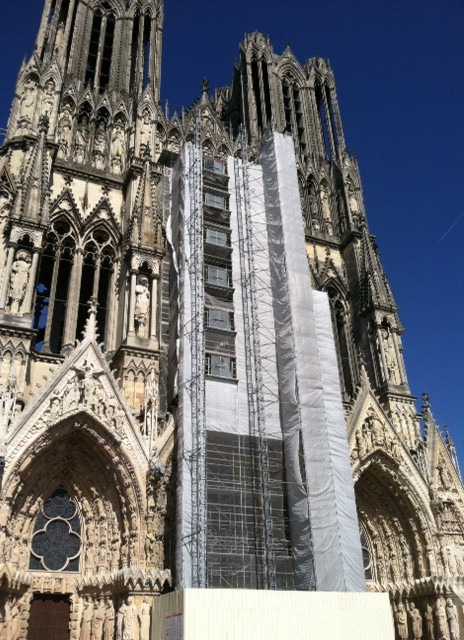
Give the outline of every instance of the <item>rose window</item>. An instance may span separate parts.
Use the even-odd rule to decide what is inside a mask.
[[[77,507],[68,494],[64,489],[57,489],[44,503],[37,518],[32,539],[30,563],[29,568],[35,570],[58,571],[79,571],[79,557],[81,548],[80,523]]]

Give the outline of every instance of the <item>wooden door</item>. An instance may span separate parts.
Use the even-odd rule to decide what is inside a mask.
[[[68,598],[61,596],[35,595],[31,603],[27,640],[69,640],[70,604]]]

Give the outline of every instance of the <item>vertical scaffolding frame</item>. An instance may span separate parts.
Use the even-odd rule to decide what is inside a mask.
[[[253,232],[250,203],[250,182],[247,152],[247,132],[242,126],[241,133],[242,163],[235,159],[235,174],[237,213],[237,221],[242,289],[245,350],[248,402],[252,435],[258,438],[258,458],[260,490],[262,503],[264,534],[264,556],[266,576],[266,589],[276,589],[276,573],[272,518],[269,465],[269,457],[266,428],[263,372],[261,355],[260,330],[254,251]],[[243,194],[240,186],[243,183]]]
[[[201,116],[199,109],[196,115],[194,144],[190,151],[189,175],[190,195],[190,213],[187,223],[190,245],[190,256],[188,266],[191,290],[191,330],[190,334],[191,366],[190,392],[192,425],[191,485],[192,497],[192,532],[191,539],[192,561],[192,587],[203,588],[207,587],[206,553],[207,500],[206,495],[206,429],[205,406],[204,291],[203,207],[202,198],[202,180]]]

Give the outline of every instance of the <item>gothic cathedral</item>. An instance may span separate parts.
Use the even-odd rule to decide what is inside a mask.
[[[60,640],[149,640],[153,597],[183,586],[318,589],[319,579],[309,551],[306,566],[295,566],[296,529],[286,485],[293,472],[280,409],[284,388],[278,308],[268,313],[258,291],[265,286],[276,300],[278,275],[271,239],[261,243],[252,219],[247,233],[247,207],[258,216],[252,182],[269,179],[271,163],[262,157],[271,136],[291,150],[299,233],[308,285],[327,306],[337,390],[356,505],[359,554],[367,591],[388,591],[398,640],[461,640],[464,623],[464,492],[452,439],[437,428],[426,394],[419,415],[408,384],[402,353],[402,325],[366,219],[357,162],[346,150],[332,71],[327,61],[315,57],[300,66],[289,47],[278,56],[265,36],[254,32],[241,42],[231,85],[211,93],[205,80],[191,109],[170,117],[159,107],[163,0],[46,0],[33,54],[20,68],[0,160],[0,640],[42,639],[53,624]],[[181,240],[181,214],[187,206],[198,212],[188,251]],[[224,490],[252,500],[260,521],[227,502]],[[306,317],[294,304],[291,284],[287,287],[292,326],[305,325]],[[256,468],[256,480],[239,486],[233,470]],[[229,545],[248,526],[240,547],[253,549],[245,559]],[[281,182],[280,200],[293,193],[293,179]],[[273,205],[264,185],[261,205],[267,216]],[[297,482],[310,486],[310,462]],[[305,461],[305,427],[296,446]],[[247,416],[231,411],[241,396]],[[184,447],[190,435],[193,443],[187,460]]]

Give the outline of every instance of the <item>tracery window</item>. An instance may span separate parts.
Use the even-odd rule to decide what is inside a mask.
[[[100,339],[104,339],[111,276],[113,271],[115,256],[115,252],[109,234],[103,228],[95,228],[86,240],[83,253],[83,264],[76,331],[76,338],[81,339],[83,331],[88,314],[91,296],[97,303],[97,323]]]
[[[63,218],[59,218],[52,223],[50,230],[46,235],[42,257],[36,296],[36,300],[33,324],[33,328],[38,330],[35,347],[38,351],[42,350],[45,344],[46,349],[54,353],[59,353],[62,346],[62,340],[67,304],[70,276],[75,248],[75,239],[69,222]]]
[[[282,82],[282,89],[286,130],[293,133],[299,145],[300,152],[305,156],[307,148],[305,135],[302,96],[299,88],[293,78],[286,76]]]
[[[43,504],[37,517],[32,538],[29,569],[33,570],[58,571],[78,571],[81,548],[81,527],[77,505],[70,497],[65,489],[61,488],[55,491]]]

